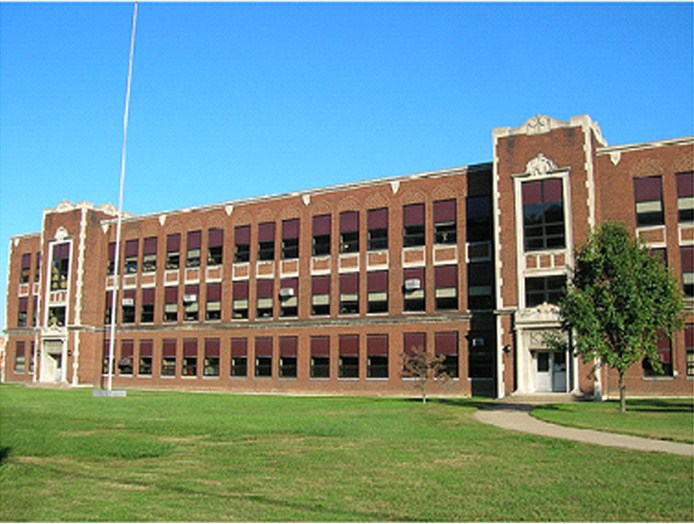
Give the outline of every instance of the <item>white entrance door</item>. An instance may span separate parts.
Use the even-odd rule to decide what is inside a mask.
[[[43,367],[41,377],[43,382],[60,382],[62,378],[63,367],[62,364],[62,355],[63,343],[60,341],[46,341],[44,344],[44,350]]]
[[[533,355],[535,366],[535,392],[565,392],[567,383],[566,362],[566,355],[562,352],[535,351]]]

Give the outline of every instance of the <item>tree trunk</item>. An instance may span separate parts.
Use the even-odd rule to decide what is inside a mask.
[[[626,413],[627,410],[626,405],[626,387],[624,383],[624,372],[620,370],[619,375],[619,383],[620,405],[620,413]]]

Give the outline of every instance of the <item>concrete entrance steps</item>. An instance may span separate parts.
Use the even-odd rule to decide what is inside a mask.
[[[558,403],[581,402],[588,400],[586,397],[569,393],[539,393],[535,394],[511,394],[501,399],[497,399],[495,403],[504,404],[519,404],[528,405],[545,404]]]

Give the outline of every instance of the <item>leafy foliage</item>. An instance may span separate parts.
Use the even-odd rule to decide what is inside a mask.
[[[415,379],[415,385],[421,392],[422,398],[422,402],[426,404],[427,396],[427,385],[432,381],[438,381],[445,382],[450,378],[444,365],[445,355],[436,356],[428,353],[423,346],[412,347],[409,353],[406,352],[402,354],[403,368],[401,375],[406,378],[411,378]]]
[[[645,358],[649,359],[656,371],[662,372],[657,350],[657,342],[662,337],[671,338],[674,332],[682,328],[681,312],[684,305],[679,284],[665,266],[634,238],[622,224],[608,222],[594,231],[587,243],[578,250],[573,277],[560,303],[560,311],[565,329],[572,329],[576,335],[576,351],[587,361],[597,358],[603,363],[617,370],[620,377],[620,395],[622,411],[626,410],[624,376],[629,367]]]

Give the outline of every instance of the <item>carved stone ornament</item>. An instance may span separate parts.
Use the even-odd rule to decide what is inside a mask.
[[[612,164],[616,166],[620,161],[621,159],[621,153],[620,151],[616,151],[614,152],[610,152],[609,156],[612,163]]]
[[[56,232],[55,236],[55,240],[60,241],[62,241],[61,242],[65,240],[69,237],[69,233],[65,227],[61,226]]]
[[[226,205],[224,209],[227,216],[231,216],[232,212],[233,214],[234,206],[232,205]]]
[[[392,191],[394,195],[397,194],[398,191],[400,186],[400,181],[394,181],[390,183]]]
[[[309,194],[303,194],[301,198],[304,205],[307,206],[310,204],[311,200],[311,195]]]
[[[540,152],[538,155],[529,161],[526,165],[526,174],[532,177],[543,176],[557,170],[557,165],[550,159],[546,157]]]
[[[526,121],[524,126],[526,134],[530,135],[541,134],[549,132],[554,127],[558,126],[553,123],[562,124],[549,116],[539,114]]]
[[[167,215],[163,214],[158,217],[158,220],[160,224],[160,226],[164,226],[166,222],[167,218]]]
[[[55,209],[56,212],[62,212],[71,211],[75,209],[76,207],[73,203],[67,200],[64,200],[59,203]]]

